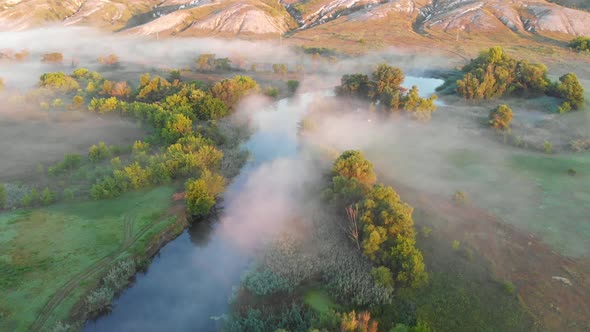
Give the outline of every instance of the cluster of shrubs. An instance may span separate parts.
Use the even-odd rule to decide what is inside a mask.
[[[23,196],[21,200],[21,205],[25,207],[46,206],[51,204],[55,202],[56,198],[56,194],[49,189],[49,187],[45,187],[45,188],[41,193],[35,188],[31,189],[31,191]]]
[[[367,75],[358,73],[350,75],[344,75],[341,79],[341,85],[336,87],[336,94],[340,96],[346,96],[358,98],[378,104],[379,108],[385,112],[395,112],[402,110],[418,120],[429,120],[432,114],[437,108],[434,103],[437,98],[436,94],[428,98],[420,98],[418,87],[414,86],[409,90],[401,86],[405,78],[404,74],[401,69],[389,66],[385,64],[380,64],[372,74],[372,79]]]
[[[119,166],[117,160],[111,162],[116,166],[112,174],[98,181],[91,189],[91,196],[95,199],[109,198],[116,197],[125,192],[142,188],[149,186],[168,182],[175,178],[208,174],[207,180],[212,177],[220,181],[216,172],[219,168],[223,153],[212,145],[210,141],[196,134],[180,138],[176,143],[168,146],[164,152],[148,156],[136,148],[134,153],[135,157],[134,161],[126,166]],[[211,182],[206,182],[208,186]],[[191,210],[191,204],[188,209]]]
[[[584,90],[575,74],[569,73],[560,77],[558,82],[551,82],[547,76],[547,70],[546,65],[531,63],[525,60],[517,60],[511,57],[500,47],[494,47],[481,53],[476,59],[472,59],[470,63],[463,68],[464,75],[462,79],[457,80],[457,93],[467,99],[488,99],[508,95],[550,95],[564,100],[558,111],[563,112],[579,109],[584,104]]]
[[[205,53],[207,54],[202,54],[198,57],[196,61],[197,69],[201,71],[207,71],[218,70],[227,71],[232,70],[232,64],[230,58],[217,58],[215,54]]]
[[[95,317],[104,312],[110,309],[112,300],[116,294],[127,286],[137,270],[137,262],[133,259],[129,259],[118,262],[104,277],[101,282],[101,286],[97,289],[91,292],[85,299],[85,308],[89,318]]]
[[[569,44],[569,47],[575,50],[585,52],[590,52],[590,37],[587,37],[582,36],[574,38]]]

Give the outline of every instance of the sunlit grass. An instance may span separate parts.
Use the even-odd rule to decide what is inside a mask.
[[[118,254],[124,243],[124,218],[132,218],[134,222],[131,235],[135,237],[145,227],[159,222],[170,205],[173,189],[169,187],[163,187],[145,192],[137,192],[126,194],[117,199],[111,200],[82,202],[73,204],[62,204],[39,209],[11,212],[0,214],[0,272],[2,280],[8,280],[0,285],[0,331],[25,331],[35,319],[39,311],[56,291],[76,275],[109,255]],[[101,273],[97,273],[83,281],[76,289],[71,297],[67,298],[51,317],[55,320],[64,317],[84,292],[96,284]],[[144,245],[142,240],[135,245]]]

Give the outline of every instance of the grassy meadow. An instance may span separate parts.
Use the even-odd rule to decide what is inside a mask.
[[[0,308],[0,331],[25,331],[39,318],[47,317],[47,321],[40,326],[50,327],[58,320],[67,318],[73,307],[87,291],[95,287],[101,277],[116,261],[129,256],[135,250],[143,252],[148,241],[141,241],[153,234],[150,230],[167,226],[176,219],[166,217],[172,202],[171,196],[174,191],[172,187],[160,187],[155,189],[125,194],[119,198],[110,200],[80,202],[27,210],[17,210],[0,214]],[[53,304],[51,308],[46,307],[49,302]]]

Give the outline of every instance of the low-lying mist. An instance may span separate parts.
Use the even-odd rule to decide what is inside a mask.
[[[529,155],[534,153],[518,151],[489,137],[468,105],[440,106],[429,123],[421,123],[398,116],[388,118],[369,116],[366,110],[345,102],[336,102],[316,91],[332,91],[343,74],[359,72],[369,73],[376,63],[385,61],[417,76],[429,74],[430,70],[455,66],[458,60],[435,56],[410,56],[399,54],[393,49],[355,58],[348,57],[319,62],[291,48],[272,42],[233,41],[210,39],[157,39],[132,36],[106,34],[85,28],[47,28],[20,32],[0,32],[0,51],[25,49],[31,54],[24,62],[0,61],[0,76],[4,79],[8,92],[34,87],[40,74],[50,71],[70,71],[77,67],[87,67],[135,83],[141,72],[155,69],[161,71],[179,68],[192,68],[199,54],[212,53],[219,57],[227,57],[247,75],[259,75],[249,69],[251,64],[264,64],[267,69],[274,63],[286,63],[292,71],[299,65],[305,65],[300,77],[300,96],[284,102],[277,112],[259,112],[271,107],[265,103],[245,102],[240,113],[247,113],[255,119],[257,133],[245,147],[260,150],[260,166],[244,180],[244,194],[237,198],[227,198],[224,218],[239,220],[236,233],[247,240],[273,228],[274,224],[297,215],[299,196],[305,195],[304,183],[317,181],[327,171],[307,159],[306,149],[297,139],[297,123],[305,116],[317,114],[318,127],[304,139],[314,145],[328,146],[340,150],[361,148],[385,179],[391,179],[414,188],[450,197],[455,191],[464,191],[475,204],[496,212],[511,223],[527,227],[531,224],[522,220],[535,218],[543,207],[539,205],[539,189],[533,177],[515,166],[515,155]],[[2,130],[8,137],[21,137],[21,141],[28,141],[29,151],[37,144],[45,151],[52,142],[80,147],[95,142],[99,136],[109,137],[118,136],[104,130],[118,130],[109,120],[81,121],[95,126],[96,136],[91,135],[87,125],[76,126],[76,121],[56,127],[62,136],[41,140],[50,136],[51,126],[30,128],[31,124],[12,131]],[[567,235],[577,239],[584,235],[578,232],[555,232],[544,222],[534,230],[551,238],[552,243],[560,247],[568,247]],[[44,64],[40,62],[41,55],[51,52],[61,52],[65,56],[62,64]],[[115,53],[121,61],[116,67],[105,67],[96,62],[97,57]],[[86,139],[66,140],[65,126],[74,136],[84,130]],[[123,124],[120,130],[128,134],[131,124]],[[411,84],[425,84],[410,77],[406,80]],[[55,156],[68,148],[56,150]],[[12,164],[2,169],[14,168]]]

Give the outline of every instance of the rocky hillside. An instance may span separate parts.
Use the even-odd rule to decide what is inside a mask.
[[[572,8],[581,5],[575,0],[476,0],[249,0],[243,1],[227,0],[0,0],[0,30],[14,30],[25,29],[45,24],[88,25],[125,33],[145,35],[203,35],[273,37],[290,32],[295,35],[312,35],[316,32],[338,34],[345,32],[352,38],[374,35],[393,33],[397,36],[416,34],[424,36],[440,34],[468,34],[485,36],[496,34],[538,35],[544,37],[567,39],[579,35],[590,35],[590,12]]]
[[[569,35],[590,35],[590,13],[563,7],[546,1],[522,1],[490,0],[486,1],[460,0],[434,0],[432,3],[422,8],[417,27],[423,32],[431,30],[455,31],[493,33],[501,32],[506,29],[520,33],[526,32],[542,34],[557,33]]]

